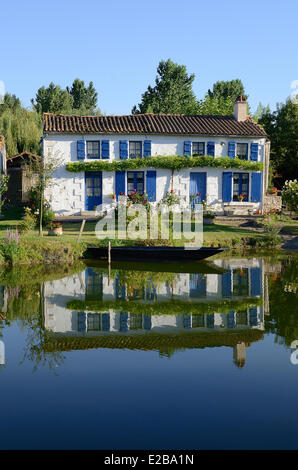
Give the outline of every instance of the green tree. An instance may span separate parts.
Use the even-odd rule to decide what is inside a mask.
[[[149,113],[167,113],[172,114],[176,113],[189,114],[195,114],[197,109],[197,102],[192,87],[195,75],[187,73],[186,66],[176,64],[169,59],[166,61],[160,61],[157,70],[157,74],[154,88],[150,84],[142,97],[142,99],[138,106],[134,106],[132,110],[132,114]]]
[[[69,92],[73,99],[73,109],[87,114],[95,114],[97,105],[97,101],[98,95],[95,89],[92,80],[86,88],[84,81],[77,78],[74,81],[71,88],[66,87],[68,92]]]
[[[21,106],[16,106],[14,102],[12,108],[7,106],[2,110],[0,110],[0,135],[4,135],[6,144],[7,155],[10,156],[17,154],[24,151],[28,151],[33,153],[40,154],[41,150],[40,140],[42,135],[42,122],[40,114],[35,111],[26,110]]]
[[[270,114],[270,107],[269,105],[265,106],[260,102],[253,116],[253,119],[257,122],[266,114]]]
[[[16,110],[16,109],[21,107],[21,103],[20,99],[15,96],[17,95],[12,95],[8,93],[7,92],[4,96],[3,102],[4,103],[0,104],[0,115],[5,111],[8,109]]]
[[[260,118],[258,122],[264,127],[271,141],[271,153],[270,157],[273,167],[281,177],[279,180],[275,180],[275,185],[281,187],[286,180],[298,179],[298,106],[294,102],[293,104],[289,98],[284,104],[282,103],[278,104],[275,112],[265,112]]]
[[[73,98],[71,94],[66,90],[61,89],[61,87],[51,82],[47,88],[43,86],[39,88],[36,94],[35,100],[32,98],[32,104],[36,111],[40,113],[48,112],[53,113],[60,113],[67,114],[71,113],[73,106]]]
[[[197,110],[198,114],[203,115],[228,115],[233,114],[233,109],[234,103],[232,99],[228,97],[229,98],[217,97],[210,97],[208,93],[207,93],[204,100],[200,100],[198,103]]]
[[[212,91],[209,88],[208,92],[209,98],[226,99],[231,99],[233,103],[239,95],[244,95],[247,101],[248,95],[245,94],[244,86],[241,79],[234,79],[229,81],[218,81],[214,83]]]

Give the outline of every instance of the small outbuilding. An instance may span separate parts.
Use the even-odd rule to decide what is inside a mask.
[[[6,195],[7,202],[11,204],[17,205],[29,202],[29,196],[30,188],[36,184],[37,176],[30,170],[30,166],[34,161],[42,159],[41,157],[29,152],[25,151],[21,153],[7,158],[7,174],[9,175],[8,188]]]

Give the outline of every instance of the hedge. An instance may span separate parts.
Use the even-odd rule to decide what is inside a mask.
[[[78,162],[67,163],[66,168],[68,172],[95,171],[117,171],[138,169],[145,167],[166,169],[173,170],[179,170],[185,168],[207,167],[224,168],[234,168],[242,170],[260,171],[263,170],[263,163],[244,160],[237,158],[232,159],[228,157],[224,157],[202,156],[198,157],[178,156],[155,156],[151,157],[121,160],[115,160],[111,162],[102,160],[97,160]]]

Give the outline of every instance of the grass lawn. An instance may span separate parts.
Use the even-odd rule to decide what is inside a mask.
[[[250,231],[248,229],[219,224],[205,225],[204,228],[203,237],[205,246],[222,244],[225,242],[227,247],[230,245],[232,239],[236,241],[248,237],[255,237],[260,238],[262,234]],[[69,222],[63,224],[63,235],[59,237],[47,237],[47,230],[42,231],[45,239],[56,241],[60,239],[66,242],[71,241],[76,241],[78,237],[81,224],[80,222],[68,223]],[[89,245],[94,244],[103,243],[95,237],[95,228],[96,222],[86,222],[82,236],[81,241]],[[0,220],[0,239],[3,239],[6,235],[7,228],[15,230],[20,225],[20,220],[14,219],[9,220]],[[23,236],[23,238],[30,239],[35,239],[39,237],[38,230],[35,230]],[[180,240],[175,240],[174,244],[178,246],[184,243]],[[122,243],[124,241],[115,240],[115,244]],[[134,240],[129,240],[125,243],[134,243]]]
[[[244,243],[248,238],[253,239],[260,240],[267,235],[261,232],[255,231],[249,228],[242,228],[238,226],[234,226],[215,223],[211,225],[204,225],[203,240],[203,246],[209,246],[211,245],[216,246],[220,245],[229,247],[241,244],[241,239]],[[44,240],[55,243],[59,240],[66,242],[73,242],[77,241],[80,228],[82,222],[65,222],[63,225],[63,235],[59,237],[51,237],[47,236],[47,230],[43,230]],[[16,229],[20,223],[21,213],[19,209],[10,209],[5,215],[5,219],[0,220],[0,240],[5,237],[7,229]],[[96,222],[86,222],[82,236],[80,240],[88,245],[99,244],[107,245],[107,241],[98,240],[95,235],[95,230]],[[291,220],[288,218],[283,222],[278,222],[280,228],[282,233],[286,233],[294,235],[298,235],[298,220]],[[21,236],[25,240],[36,240],[39,238],[38,229]],[[126,240],[128,241],[116,240],[111,244],[141,244],[143,241]],[[157,240],[152,243],[156,245],[159,243],[164,245],[169,242],[166,240]],[[185,244],[183,240],[174,240],[173,244],[177,246]]]

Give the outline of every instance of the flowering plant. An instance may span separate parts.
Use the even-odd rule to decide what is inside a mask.
[[[241,202],[246,198],[246,194],[241,194],[238,196],[238,200]]]
[[[53,221],[49,223],[48,222],[47,227],[50,231],[51,230],[62,227],[62,222],[54,221]]]
[[[161,202],[161,204],[165,204],[169,206],[179,204],[180,200],[180,199],[176,194],[175,190],[172,189],[172,190],[166,192],[166,193]]]

